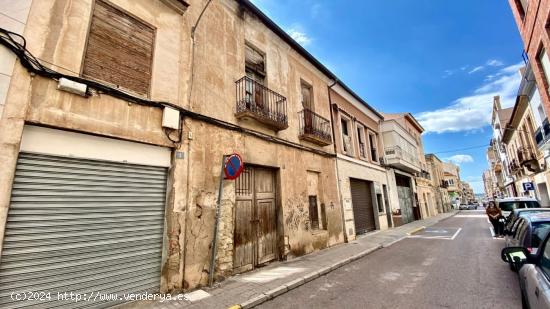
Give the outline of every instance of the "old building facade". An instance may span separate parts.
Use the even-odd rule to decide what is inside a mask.
[[[392,209],[392,214],[394,225],[397,226],[417,220],[421,218],[421,210],[418,203],[417,190],[417,186],[414,175],[422,173],[420,154],[424,150],[419,150],[421,135],[423,129],[409,112],[400,114],[384,114],[384,121],[381,123],[380,130],[383,140],[384,148],[384,163],[388,168],[388,181],[390,192],[389,196]]]
[[[441,213],[449,211],[451,206],[450,203],[450,198],[447,191],[447,185],[445,181],[444,175],[443,162],[434,154],[426,154],[425,157],[426,162],[430,171],[431,179],[431,186],[434,193],[438,213]]]
[[[223,180],[215,273],[216,280],[280,259],[289,259],[344,242],[344,233],[335,166],[336,158],[331,130],[328,87],[337,78],[248,1],[204,1],[158,0],[154,1],[98,0],[94,1],[35,1],[29,6],[28,23],[18,30],[26,40],[26,49],[46,67],[23,67],[24,60],[13,60],[8,89],[0,121],[0,180],[0,229],[2,282],[12,282],[19,273],[10,270],[13,260],[25,260],[19,271],[32,275],[25,288],[49,287],[48,282],[61,275],[72,288],[90,284],[98,290],[122,282],[125,290],[173,291],[190,289],[207,284],[210,274],[210,261],[223,154],[239,153],[247,167],[236,181]],[[104,261],[104,268],[88,267],[86,274],[68,273],[56,266],[32,272],[36,265],[49,263],[53,257],[62,265],[71,261],[77,255],[80,268],[100,260]],[[24,248],[19,246],[20,235],[21,230],[31,242]],[[88,282],[92,275],[102,279],[101,287]],[[40,246],[38,240],[61,246]],[[40,226],[41,235],[32,231]],[[138,271],[127,273],[128,266]]]
[[[340,85],[337,84],[330,88],[330,94],[332,110],[332,117],[337,155],[338,182],[344,211],[345,232],[348,240],[352,240],[358,235],[375,230],[382,230],[392,226],[391,213],[389,203],[389,193],[388,182],[385,168],[381,164],[381,159],[382,140],[379,133],[379,125],[384,117]]]

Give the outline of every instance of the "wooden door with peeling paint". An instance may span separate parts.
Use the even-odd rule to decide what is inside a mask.
[[[234,240],[234,273],[244,272],[252,269],[256,266],[263,264],[276,259],[277,255],[277,230],[276,207],[276,188],[275,173],[271,169],[247,166],[235,183],[236,196]]]

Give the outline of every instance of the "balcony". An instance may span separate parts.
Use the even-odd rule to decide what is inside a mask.
[[[522,165],[528,161],[536,159],[533,152],[530,147],[519,147],[517,151],[517,155],[518,159],[520,165]]]
[[[285,97],[271,90],[260,83],[246,76],[236,82],[236,95],[237,103],[235,116],[239,119],[246,119],[251,118],[267,126],[276,131],[283,130],[288,128],[287,103]]]
[[[509,165],[510,171],[512,174],[520,172],[522,168],[521,167],[516,159],[514,159],[510,161]]]
[[[444,180],[442,180],[440,186],[442,188],[447,189],[449,187],[448,183]]]
[[[421,172],[420,162],[416,156],[403,150],[400,146],[393,146],[391,147],[386,147],[384,153],[384,160],[386,165],[393,166],[411,173],[417,173]]]
[[[332,144],[331,129],[331,125],[329,120],[320,116],[309,109],[305,109],[299,112],[299,117],[300,129],[299,138],[322,146],[326,146]]]
[[[535,133],[535,140],[537,144],[537,147],[543,150],[545,150],[550,149],[550,146],[544,147],[550,139],[550,124],[547,118],[543,120],[543,122],[541,127],[538,128]]]

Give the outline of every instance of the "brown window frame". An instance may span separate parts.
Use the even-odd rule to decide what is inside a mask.
[[[106,0],[94,0],[92,10],[91,10],[83,56],[82,58],[81,65],[80,76],[84,78],[88,78],[114,87],[138,96],[150,98],[152,85],[154,64],[157,29],[154,25],[142,19],[121,7]],[[147,88],[145,92],[141,92],[137,90],[126,87],[126,85],[118,85],[113,82],[86,72],[87,56],[90,50],[90,41],[94,19],[94,14],[98,5],[102,5],[119,12],[124,15],[145,27],[149,28],[152,32],[152,36],[150,54],[149,70],[146,72],[150,75],[147,81]],[[117,62],[121,61],[117,58]]]

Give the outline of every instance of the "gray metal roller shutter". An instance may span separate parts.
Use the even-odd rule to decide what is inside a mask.
[[[25,153],[21,153],[18,160],[8,216],[0,266],[0,308],[19,308],[36,305],[40,308],[63,307],[71,308],[84,307],[106,307],[120,302],[81,301],[76,303],[69,301],[57,302],[57,293],[69,292],[87,294],[94,292],[105,293],[158,292],[160,283],[162,242],[167,171],[166,168]],[[11,292],[20,292],[37,291],[51,292],[52,301],[34,301],[16,302],[11,299]]]
[[[350,183],[352,199],[352,205],[353,209],[355,230],[357,235],[362,234],[375,229],[374,211],[372,201],[372,196],[369,183],[365,181],[350,179]]]

